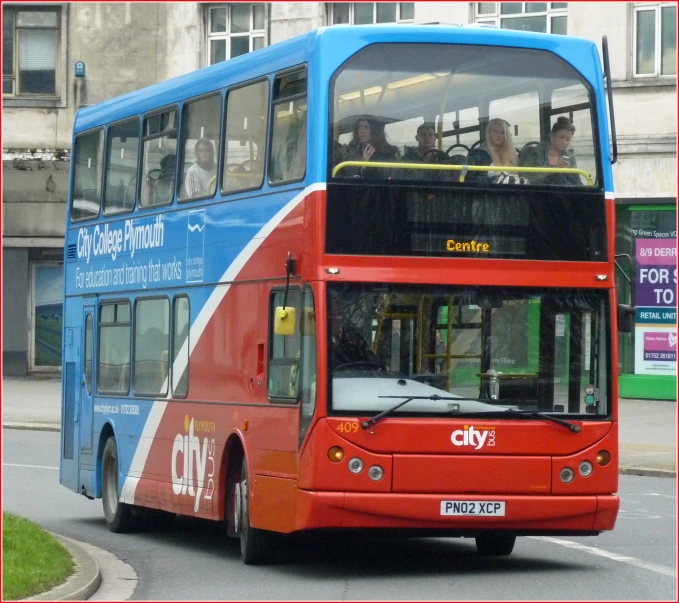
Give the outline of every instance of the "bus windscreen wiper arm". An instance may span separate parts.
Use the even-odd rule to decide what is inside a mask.
[[[581,431],[581,427],[580,426],[567,421],[533,411],[523,411],[511,408],[502,413],[512,415],[551,421],[567,428],[572,432],[577,433]]]
[[[401,407],[413,400],[430,400],[434,401],[441,400],[451,400],[455,401],[466,400],[473,400],[468,398],[450,397],[439,396],[435,394],[430,396],[379,396],[379,398],[397,398],[401,399],[406,398],[403,401],[391,408],[379,413],[368,420],[361,423],[361,427],[365,430],[368,430],[376,424],[380,420],[392,414]]]

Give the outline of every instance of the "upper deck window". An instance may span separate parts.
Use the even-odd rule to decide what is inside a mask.
[[[106,188],[104,200],[104,213],[108,215],[118,213],[130,212],[134,209],[137,186],[137,176],[139,149],[140,125],[138,117],[120,123],[111,125],[108,130],[108,139],[106,169]]]
[[[185,103],[183,108],[182,131],[180,149],[182,157],[180,176],[179,199],[184,200],[212,197],[216,189],[220,137],[221,95],[215,94],[197,100]]]
[[[350,58],[335,75],[331,84],[331,119],[330,176],[340,180],[413,180],[451,184],[455,183],[553,185],[596,185],[599,154],[594,124],[594,93],[582,77],[565,61],[547,51],[493,46],[413,44],[374,44]]]
[[[208,52],[210,64],[214,64],[262,48],[266,45],[266,32],[265,28],[266,16],[264,4],[227,4],[225,5],[210,5],[208,9],[209,21],[207,38],[209,47]]]
[[[307,106],[307,70],[303,68],[294,71],[285,73],[277,76],[274,82],[273,93],[273,118],[271,142],[270,173],[270,181],[277,183],[291,182],[300,180],[304,177],[306,170]]]
[[[144,121],[144,125],[142,175],[140,197],[140,207],[150,207],[170,204],[174,196],[177,160],[177,109],[170,109],[147,117]]]
[[[360,3],[331,3],[331,10],[332,14],[331,21],[333,25],[342,24],[352,24],[356,25],[365,24],[404,22],[413,22],[414,18],[414,3],[372,3],[362,2]]]
[[[487,24],[506,29],[566,35],[567,31],[567,9],[568,3],[563,2],[553,3],[512,2],[506,3],[481,2],[475,5],[475,23],[480,24]]]
[[[104,135],[103,128],[77,135],[75,142],[73,179],[71,209],[71,221],[96,218],[99,214],[101,194],[104,141]]]

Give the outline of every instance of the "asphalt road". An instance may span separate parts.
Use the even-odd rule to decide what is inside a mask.
[[[621,511],[615,531],[593,538],[519,538],[511,557],[488,559],[478,557],[473,540],[441,539],[305,538],[291,544],[281,564],[249,568],[241,563],[237,541],[228,540],[217,523],[181,518],[171,532],[118,535],[107,531],[100,500],[90,501],[58,485],[59,433],[3,429],[3,509],[29,517],[51,531],[109,550],[134,567],[140,578],[133,599],[179,600],[214,599],[329,599],[526,600],[677,600],[676,479],[627,476],[620,476]]]

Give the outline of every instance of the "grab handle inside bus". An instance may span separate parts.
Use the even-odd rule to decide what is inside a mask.
[[[606,80],[606,85],[608,104],[611,133],[612,152],[611,159],[611,164],[616,164],[618,152],[617,145],[617,141],[613,103],[612,90],[612,80],[610,68],[609,54],[607,38],[605,34],[602,38],[602,49],[604,68],[604,77]]]

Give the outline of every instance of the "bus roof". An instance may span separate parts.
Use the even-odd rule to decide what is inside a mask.
[[[552,51],[568,62],[593,84],[601,77],[599,68],[594,72],[593,56],[598,57],[596,46],[591,40],[566,36],[483,27],[459,26],[444,24],[421,25],[417,24],[382,24],[378,25],[339,25],[324,27],[236,58],[194,71],[79,110],[74,125],[74,133],[149,111],[306,62],[315,53],[322,53],[321,67],[328,77],[348,58],[363,47],[375,43],[452,43],[519,47]]]

